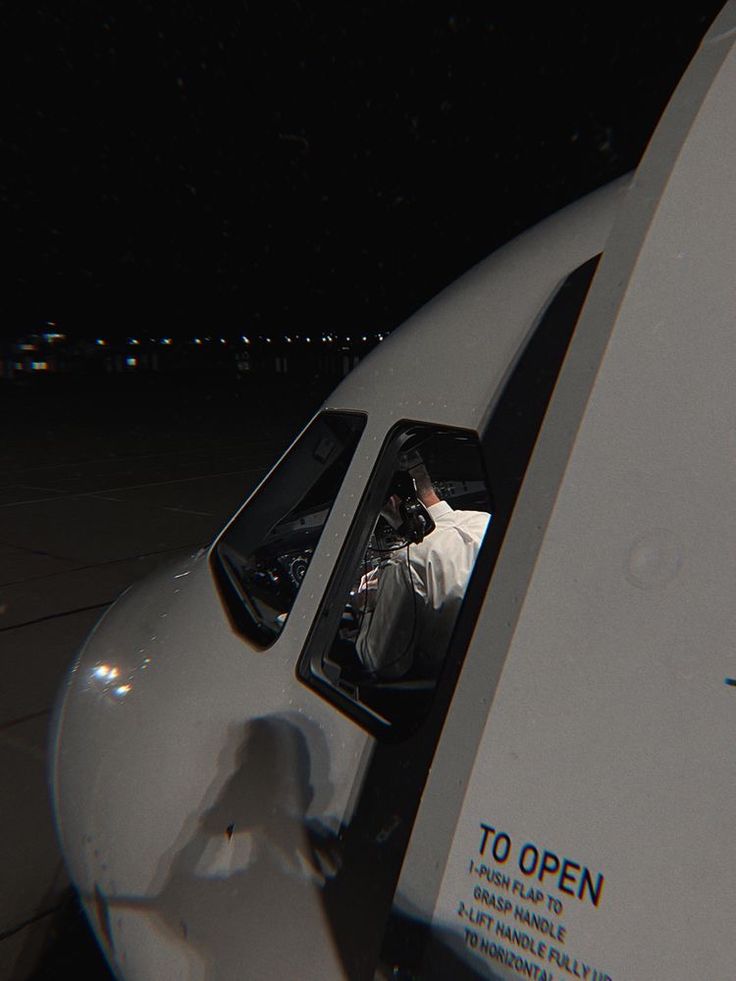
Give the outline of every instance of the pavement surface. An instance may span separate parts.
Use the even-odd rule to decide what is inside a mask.
[[[111,977],[88,929],[59,852],[49,800],[47,757],[48,726],[55,696],[78,647],[102,613],[126,587],[168,560],[190,553],[209,543],[334,387],[336,379],[273,377],[178,379],[174,377],[122,375],[83,380],[60,376],[1,383],[0,392],[0,782],[3,792],[0,805],[0,981],[50,978],[101,979]]]

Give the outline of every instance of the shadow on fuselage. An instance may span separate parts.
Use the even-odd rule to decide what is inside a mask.
[[[331,795],[326,744],[320,729],[300,718],[298,724],[281,715],[255,718],[233,734],[237,746],[234,770],[232,751],[222,752],[220,772],[226,767],[231,771],[212,803],[185,824],[173,849],[159,861],[151,897],[94,896],[101,931],[111,943],[116,910],[144,911],[156,927],[195,954],[205,980],[251,977],[282,977],[321,978],[339,972],[324,912],[320,894],[326,878],[334,874],[338,860],[338,837],[307,812],[323,813]],[[119,940],[115,958],[124,972],[127,956]]]

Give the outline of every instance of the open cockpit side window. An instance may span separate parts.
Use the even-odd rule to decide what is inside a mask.
[[[212,558],[214,572],[229,613],[238,630],[262,648],[270,646],[280,635],[294,602],[365,425],[365,416],[357,413],[324,412],[313,421],[223,534],[213,549]]]
[[[476,434],[408,422],[398,425],[387,439],[332,584],[324,601],[300,665],[300,676],[373,731],[403,731],[419,722],[426,712],[438,682],[465,591],[492,514],[492,502]]]

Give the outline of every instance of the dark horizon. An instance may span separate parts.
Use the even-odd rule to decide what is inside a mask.
[[[0,337],[40,331],[47,320],[68,336],[166,336],[378,332],[390,330],[470,266],[547,214],[634,168],[676,83],[721,4],[598,19],[583,3],[534,12],[534,19],[506,8],[461,10],[448,3],[428,8],[415,0],[313,11],[296,1],[214,10],[196,3],[157,5],[137,0],[118,13],[89,4],[5,4],[0,16],[7,99],[1,138],[0,204],[5,261]]]

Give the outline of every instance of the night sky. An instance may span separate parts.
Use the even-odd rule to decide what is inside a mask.
[[[633,14],[614,4],[509,5],[391,0],[372,3],[231,2],[221,7],[199,2],[6,2],[0,8],[0,60],[5,81],[0,133],[0,222],[3,250],[0,332],[5,338],[37,329],[48,319],[70,335],[164,334],[182,338],[201,333],[389,330],[474,262],[545,215],[634,167],[663,107],[721,3],[698,3]]]

